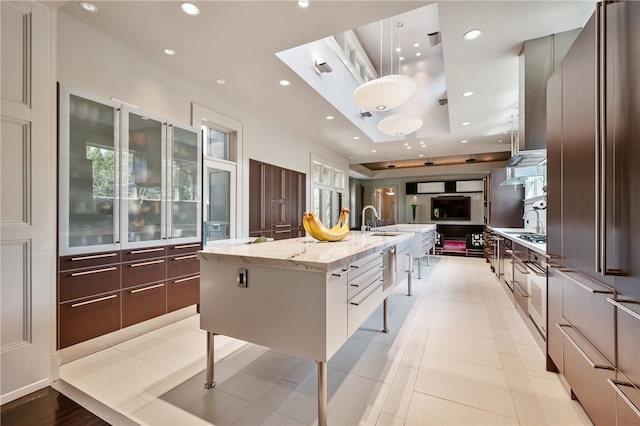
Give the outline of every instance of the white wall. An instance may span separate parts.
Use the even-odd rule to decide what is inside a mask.
[[[315,153],[348,169],[348,160],[321,144],[285,130],[276,123],[266,120],[240,102],[227,96],[204,84],[185,78],[119,41],[86,25],[63,13],[58,13],[57,68],[59,82],[103,97],[114,98],[139,106],[142,110],[160,115],[187,124],[191,124],[191,102],[196,103],[243,124],[244,142],[243,147],[244,157],[239,165],[244,178],[243,194],[248,194],[248,159],[252,158],[307,174],[307,200],[309,200],[310,153]]]

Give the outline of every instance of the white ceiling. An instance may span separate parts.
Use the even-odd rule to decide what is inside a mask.
[[[118,39],[172,69],[239,100],[285,128],[328,146],[349,158],[351,164],[397,161],[431,157],[470,155],[510,150],[508,131],[517,126],[518,84],[518,57],[523,41],[582,27],[596,7],[594,0],[552,1],[445,1],[437,3],[438,18],[424,18],[424,7],[434,2],[425,1],[351,1],[311,0],[309,8],[298,8],[296,0],[276,1],[194,1],[201,9],[199,16],[191,17],[181,12],[178,1],[94,1],[99,10],[95,14],[80,9],[78,1],[58,2],[60,10]],[[444,75],[428,77],[445,84],[435,85],[437,93],[429,95],[434,103],[443,95],[448,98],[448,105],[430,107],[434,116],[425,117],[426,127],[421,138],[379,143],[372,141],[276,56],[278,52],[349,30],[354,29],[375,65],[380,60],[380,21],[402,14],[402,44],[418,42],[424,53],[419,60],[403,65],[402,72],[413,73],[428,66],[426,62],[435,51],[441,58]],[[471,28],[481,28],[483,36],[471,42],[463,40],[462,35]],[[427,33],[441,31],[442,44],[435,48],[429,46]],[[170,58],[161,52],[166,46],[176,50],[178,55]],[[290,86],[282,87],[277,82],[283,78],[292,82]],[[462,93],[471,90],[475,94],[470,97],[461,97]],[[226,85],[217,84],[216,79],[225,79]],[[325,120],[326,115],[336,116],[334,120]],[[417,9],[415,19],[409,12]]]

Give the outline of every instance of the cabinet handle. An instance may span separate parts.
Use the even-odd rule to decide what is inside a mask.
[[[332,276],[341,277],[350,272],[351,268],[347,268],[349,269],[344,269],[340,272],[339,273],[335,273],[335,272],[331,274]]]
[[[616,380],[609,379],[608,377],[607,382],[613,387],[616,392],[624,401],[635,414],[640,418],[640,410],[622,391],[618,386],[626,386],[635,389],[634,385],[630,383]]]
[[[109,253],[105,254],[93,255],[71,258],[71,261],[79,261],[95,259],[110,257],[117,256],[117,253]]]
[[[154,252],[163,251],[164,249],[164,247],[157,247],[159,248],[154,248],[138,250],[134,250],[129,253],[131,254],[138,254]]]
[[[289,227],[292,225],[288,224],[283,224],[281,225],[277,225],[273,226],[276,228]]]
[[[197,275],[193,276],[176,280],[172,281],[176,284],[177,284],[188,281],[198,279],[200,278],[200,275]]]
[[[146,266],[154,264],[164,263],[164,259],[160,259],[162,260],[156,260],[152,261],[144,262],[133,264],[127,265],[132,268]]]
[[[378,288],[382,287],[383,284],[378,284],[380,285],[374,286],[376,287],[363,298],[360,300],[356,302],[352,301],[349,302],[351,305],[358,306],[364,302],[375,293],[375,292]]]
[[[640,320],[640,313],[634,311],[627,307],[623,305],[623,303],[636,304],[640,304],[640,302],[636,301],[634,301],[628,300],[630,301],[615,300],[611,298],[607,298],[606,300],[610,303],[637,319]]]
[[[275,235],[276,234],[291,233],[291,230],[282,230],[280,231],[274,231]]]
[[[95,270],[86,271],[73,273],[69,274],[73,277],[87,275],[105,272],[112,271],[117,269],[117,267],[110,267],[106,268]]]
[[[570,328],[574,329],[573,326],[566,324],[560,324],[556,323],[556,325],[564,336],[565,336],[574,347],[587,362],[592,368],[597,369],[614,370],[614,368],[610,366],[606,365],[601,365],[594,363],[584,351],[578,344],[563,328]]]
[[[111,295],[99,298],[73,304],[70,306],[73,308],[82,306],[99,302],[115,298],[117,297],[117,294],[113,294]]]
[[[197,255],[195,254],[191,255],[179,256],[174,258],[172,258],[176,261],[182,260],[191,259],[197,258]]]
[[[131,294],[142,292],[149,290],[151,290],[157,288],[162,287],[166,284],[162,283],[160,284],[159,284],[147,287],[131,290],[130,293]]]
[[[189,244],[173,246],[172,249],[184,249],[191,248],[200,247],[200,244],[198,243],[194,243],[196,244]]]
[[[569,270],[557,269],[558,274],[572,282],[580,287],[585,290],[593,294],[613,294],[613,291],[609,290],[598,290],[588,286],[585,284],[579,281],[575,278],[569,275],[569,273],[577,273]]]

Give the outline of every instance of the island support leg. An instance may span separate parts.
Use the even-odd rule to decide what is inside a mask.
[[[318,377],[318,426],[326,426],[327,424],[326,414],[327,410],[327,379],[326,362],[317,361]]]
[[[206,367],[206,381],[204,387],[207,389],[213,389],[216,385],[214,378],[214,333],[207,331],[207,344]]]
[[[388,297],[384,299],[383,304],[383,328],[382,332],[386,334],[387,333],[389,333],[388,322]]]
[[[417,258],[418,262],[418,279],[421,279],[421,268],[422,264],[421,259],[420,257]]]
[[[408,284],[407,282],[408,288],[408,296],[412,296],[412,282],[413,262],[413,258],[412,254],[409,253],[407,254],[408,258],[407,266],[408,280]],[[420,258],[418,258],[418,260],[420,263]],[[419,264],[419,268],[420,268],[420,264]]]

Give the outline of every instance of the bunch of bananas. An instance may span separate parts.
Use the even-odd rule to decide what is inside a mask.
[[[348,222],[348,218],[350,210],[347,208],[342,208],[338,222],[333,228],[329,229],[320,221],[314,213],[306,212],[303,215],[303,225],[308,234],[314,238],[321,241],[339,241],[348,236],[350,232]]]

